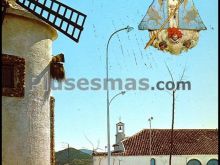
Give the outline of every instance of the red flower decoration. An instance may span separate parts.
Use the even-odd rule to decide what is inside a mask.
[[[172,27],[174,28],[168,28],[167,30],[169,39],[170,38],[171,38],[176,35],[177,35],[178,38],[181,38],[183,34],[182,33],[178,28]]]

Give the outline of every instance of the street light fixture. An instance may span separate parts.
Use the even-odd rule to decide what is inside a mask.
[[[117,96],[121,95],[124,95],[126,92],[127,91],[123,91],[117,94],[113,97],[112,98],[109,103],[109,107],[111,103]]]
[[[111,100],[110,102],[109,100],[109,88],[108,84],[109,76],[108,70],[109,72],[109,65],[108,54],[109,44],[112,37],[117,33],[121,31],[122,31],[126,30],[125,31],[129,32],[133,30],[133,27],[127,26],[127,27],[119,29],[112,33],[108,40],[106,50],[106,73],[107,89],[107,133],[108,149],[107,147],[108,151],[108,165],[110,165],[110,159],[111,155],[110,146],[110,124],[109,109],[110,103],[116,96],[114,96]],[[124,91],[123,93],[121,92],[120,94],[124,94]]]
[[[150,154],[149,152],[150,156],[150,164],[151,162],[151,153],[152,155],[151,151],[152,153],[151,144],[151,140],[152,142],[151,137],[151,122],[153,119],[153,117],[151,117],[148,119],[150,126],[150,147],[149,148],[150,152],[149,150]]]
[[[129,32],[133,30],[134,28],[129,26],[125,27],[127,28],[127,32]]]

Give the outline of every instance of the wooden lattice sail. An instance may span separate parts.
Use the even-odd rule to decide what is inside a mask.
[[[79,42],[80,37],[82,32],[84,28],[83,27],[87,16],[81,12],[74,9],[56,0],[16,0],[17,5],[18,4],[36,16],[55,28],[76,42]]]
[[[177,55],[184,51],[186,51],[196,46],[199,39],[199,32],[202,30],[207,30],[203,22],[200,17],[198,12],[194,5],[193,0],[154,0],[152,4],[150,5],[146,14],[139,25],[139,30],[148,30],[150,34],[150,41],[147,43],[145,48],[152,46],[162,51],[170,52],[171,54],[175,54]]]

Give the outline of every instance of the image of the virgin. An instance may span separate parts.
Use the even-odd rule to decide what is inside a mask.
[[[169,0],[153,0],[153,1],[149,7],[146,14],[142,20],[138,27],[139,30],[149,30],[151,31],[160,29],[163,24],[167,19],[169,16],[169,10],[170,4]],[[195,7],[193,0],[182,0],[179,8],[177,12],[177,16],[178,22],[177,28],[179,28],[183,30],[195,30],[199,31],[202,30],[206,30],[206,28],[203,22],[200,17],[199,13]],[[170,27],[169,21],[164,27],[164,29],[166,29]]]

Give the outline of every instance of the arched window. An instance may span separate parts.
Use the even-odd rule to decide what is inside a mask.
[[[150,161],[150,165],[156,165],[156,162],[154,158],[153,157]]]
[[[208,161],[207,165],[218,165],[218,160],[216,159],[212,159]]]
[[[188,165],[201,165],[201,162],[199,160],[195,159],[192,159],[188,161],[187,164]]]

